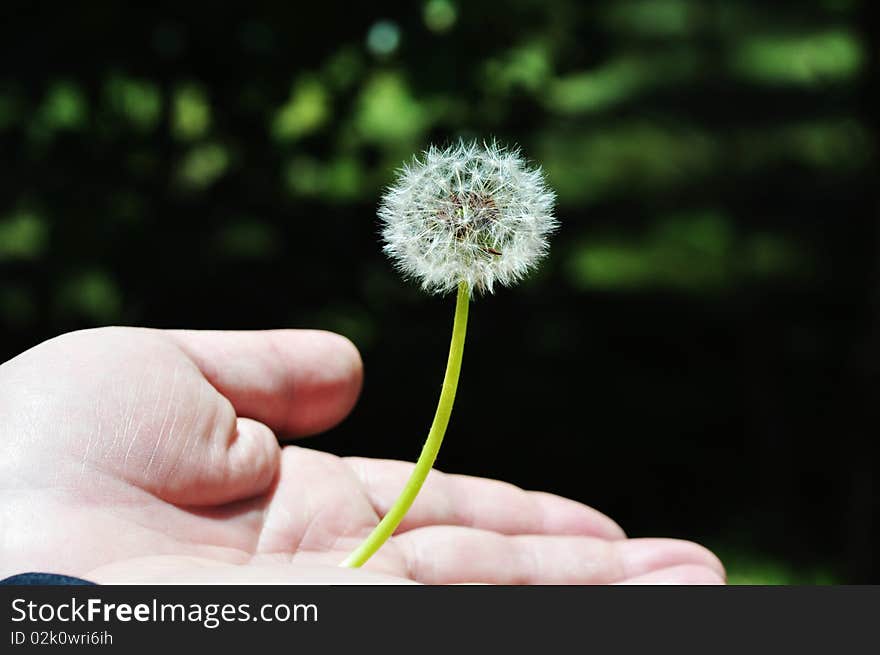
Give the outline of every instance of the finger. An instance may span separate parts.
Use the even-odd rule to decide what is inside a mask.
[[[153,492],[169,502],[184,505],[217,505],[255,497],[267,491],[274,482],[280,465],[280,448],[275,435],[266,425],[247,418],[235,418],[231,407],[228,412],[219,411],[210,439],[188,448],[185,440],[178,455],[178,461]],[[179,459],[189,460],[186,466],[180,464]],[[150,488],[149,479],[143,486]]]
[[[725,580],[714,568],[692,564],[675,566],[654,571],[615,583],[623,585],[656,585],[661,584],[684,585],[725,585]]]
[[[712,571],[723,580],[726,575],[723,564],[711,551],[693,542],[683,540],[662,538],[639,538],[621,542],[617,546],[624,564],[624,578],[631,578],[651,572],[681,565],[699,565]]]
[[[356,347],[346,338],[330,332],[307,330],[274,330],[247,332],[199,331],[167,331],[168,335],[196,364],[211,384],[230,400],[239,415],[255,419],[286,435],[297,436],[312,434],[328,429],[343,419],[353,407],[359,394],[362,381],[362,363]]]
[[[394,538],[406,560],[410,576],[417,581],[429,584],[480,582],[496,584],[603,584],[617,582],[674,566],[693,565],[716,570],[718,560],[702,547],[690,543],[664,539],[609,541],[592,537],[532,535],[507,536],[475,529],[441,526],[416,529]]]
[[[266,491],[274,482],[280,462],[280,449],[275,435],[269,427],[259,422],[245,418],[237,418],[235,435],[226,447],[226,457],[224,458],[225,480],[223,485],[226,497],[221,498],[219,491],[214,492],[212,502],[217,503],[229,502],[259,495]]]
[[[452,475],[433,470],[429,475],[423,488],[398,529],[398,533],[432,525],[466,526],[507,534],[542,534],[594,536],[610,540],[622,539],[626,536],[615,522],[603,514],[583,504],[547,493],[525,491],[513,485],[499,481],[461,475]],[[378,516],[385,515],[404,486],[413,468],[412,464],[397,461],[356,458],[345,459],[362,482]]]

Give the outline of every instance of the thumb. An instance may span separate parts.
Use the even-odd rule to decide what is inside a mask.
[[[362,363],[356,347],[346,338],[330,332],[311,330],[278,330],[243,332],[203,331],[180,331],[166,332],[197,366],[208,381],[232,403],[237,415],[259,421],[285,436],[303,436],[323,431],[335,425],[348,415],[358,398],[362,383]]]
[[[280,453],[274,430],[292,436],[312,434],[332,427],[349,413],[359,395],[362,379],[362,364],[357,350],[347,338],[329,332],[305,330],[275,330],[246,332],[204,331],[169,331],[165,333],[220,395],[215,399],[210,421],[199,430],[205,437],[198,444],[176,439],[167,445],[186,465],[172,468],[171,474],[161,475],[157,466],[153,469],[161,488],[155,491],[169,502],[197,505],[225,503],[263,493],[274,483]],[[151,481],[147,475],[144,486],[151,487]]]

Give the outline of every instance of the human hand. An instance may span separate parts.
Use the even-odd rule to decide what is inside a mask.
[[[361,389],[361,361],[353,344],[335,334],[313,331],[219,332],[168,331],[128,328],[104,328],[71,333],[46,342],[0,366],[0,576],[25,571],[47,571],[79,576],[102,583],[466,583],[721,583],[724,573],[718,558],[694,543],[667,539],[627,539],[614,521],[580,503],[547,494],[524,491],[501,482],[433,472],[395,536],[360,570],[336,566],[370,531],[397,496],[412,467],[407,463],[335,456],[301,447],[280,448],[275,435],[302,436],[328,429],[349,413]]]

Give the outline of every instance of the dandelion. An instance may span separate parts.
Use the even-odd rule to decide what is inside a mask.
[[[445,149],[433,147],[404,167],[384,196],[378,210],[385,250],[403,276],[418,281],[426,292],[444,294],[458,289],[449,357],[436,413],[423,449],[408,482],[392,507],[365,541],[342,562],[341,566],[360,567],[389,539],[413,503],[435,461],[451,417],[462,361],[470,299],[476,292],[492,293],[496,284],[510,286],[524,277],[547,254],[547,240],[558,224],[553,216],[554,194],[546,187],[541,169],[529,167],[518,150],[505,148],[495,143],[462,142]]]
[[[446,294],[464,282],[470,290],[492,292],[496,283],[507,286],[519,281],[547,252],[547,236],[557,227],[553,216],[554,194],[546,187],[541,170],[528,167],[517,150],[506,149],[494,143],[487,145],[461,142],[447,149],[430,148],[423,156],[403,168],[396,183],[388,190],[379,207],[385,251],[405,277],[417,279],[426,291]]]

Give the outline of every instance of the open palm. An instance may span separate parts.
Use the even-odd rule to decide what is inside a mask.
[[[301,436],[328,429],[349,413],[360,391],[361,365],[356,349],[343,337],[320,331],[206,332],[105,328],[68,334],[42,344],[0,366],[0,577],[35,570],[77,575],[100,582],[241,583],[378,583],[382,582],[491,583],[722,582],[724,572],[715,556],[693,543],[667,539],[628,539],[611,519],[579,503],[551,495],[524,491],[500,482],[433,472],[398,532],[362,570],[341,569],[336,565],[370,532],[404,484],[412,465],[400,462],[345,458],[295,446],[279,447],[276,435]]]

